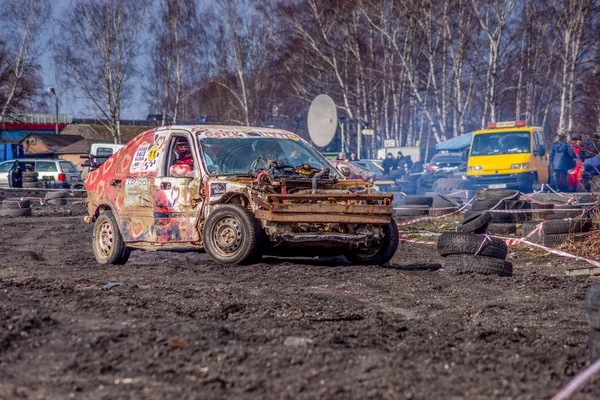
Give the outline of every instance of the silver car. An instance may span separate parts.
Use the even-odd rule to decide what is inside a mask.
[[[24,185],[30,187],[62,188],[81,188],[83,185],[80,172],[72,162],[61,159],[35,158],[17,158],[19,159],[10,160],[0,163],[0,187],[7,187],[12,186],[11,179],[11,175],[18,165],[23,173],[30,172],[37,172],[37,184],[33,185]],[[24,177],[23,183],[27,180],[31,183],[31,178]]]

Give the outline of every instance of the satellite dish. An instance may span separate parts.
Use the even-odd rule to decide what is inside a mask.
[[[337,110],[334,101],[328,95],[322,94],[313,99],[308,112],[308,129],[309,135],[313,143],[320,147],[325,147],[333,140],[337,127],[338,120],[337,115]]]

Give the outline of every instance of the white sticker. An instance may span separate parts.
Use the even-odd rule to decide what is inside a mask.
[[[157,162],[157,157],[158,153],[157,148],[147,142],[141,143],[136,151],[133,159],[131,165],[130,172],[151,172],[156,170]]]

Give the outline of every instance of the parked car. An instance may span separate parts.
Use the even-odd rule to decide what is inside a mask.
[[[374,159],[362,159],[357,161],[352,161],[352,163],[368,171],[378,178],[382,176],[383,174],[382,160]]]
[[[360,179],[346,179],[314,148],[295,134],[277,129],[200,125],[163,127],[143,132],[97,169],[89,173],[86,180],[88,214],[84,221],[94,223],[92,244],[96,260],[101,264],[122,264],[126,262],[132,249],[165,250],[185,250],[204,249],[211,259],[221,264],[247,264],[256,262],[265,254],[287,256],[343,255],[354,264],[385,264],[395,254],[398,244],[398,229],[392,217],[392,194],[383,194]]]
[[[20,158],[18,159],[10,160],[0,163],[0,187],[23,187],[23,183],[38,183],[35,185],[24,185],[30,187],[63,188],[78,188],[83,187],[80,172],[72,162],[61,159],[37,158]],[[22,178],[17,177],[24,173],[34,173]]]
[[[418,180],[418,192],[427,192],[431,191],[434,182],[439,179],[451,177],[462,166],[466,169],[466,163],[463,159],[462,153],[446,153],[442,154],[437,154],[433,156],[430,162],[426,167],[424,172],[420,176]]]

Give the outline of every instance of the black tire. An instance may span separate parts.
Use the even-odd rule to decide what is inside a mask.
[[[600,285],[593,285],[587,290],[584,302],[584,305],[586,313],[586,318],[590,327],[596,330],[600,330]]]
[[[494,212],[490,214],[492,214],[492,218],[491,223],[502,224],[510,224],[510,223],[514,224],[516,220],[516,218],[515,214],[510,213],[498,212]]]
[[[513,272],[513,267],[511,263],[497,258],[464,254],[447,255],[445,262],[445,268],[448,272],[465,273],[475,273],[487,275],[512,276]]]
[[[203,239],[206,252],[214,261],[223,264],[250,264],[258,261],[262,257],[263,233],[259,222],[249,210],[229,203],[218,207],[209,215],[203,229]]]
[[[16,201],[18,200],[12,201],[8,200],[4,200],[2,203],[2,209],[17,209],[30,208],[30,200],[26,200]]]
[[[46,201],[47,206],[48,205],[57,206],[64,206],[68,204],[67,199],[63,198],[54,198],[56,199],[51,199]]]
[[[40,186],[38,182],[23,182],[22,185],[23,188],[38,188]]]
[[[482,212],[476,212],[469,216],[459,223],[456,229],[457,232],[468,233],[484,233],[488,225],[492,218],[491,214],[486,211]]]
[[[592,220],[585,218],[579,218],[571,220],[549,220],[544,222],[542,226],[542,230],[544,234],[559,234],[574,233],[589,232],[593,226]]]
[[[590,357],[590,361],[593,363],[600,358],[600,331],[593,329],[588,332],[588,348]]]
[[[345,254],[346,259],[353,264],[360,265],[383,265],[390,261],[397,251],[399,243],[399,237],[398,228],[395,222],[392,219],[391,223],[382,227],[384,235],[376,250],[366,250],[364,251],[360,249],[351,251]]]
[[[393,210],[394,216],[417,216],[426,215],[429,213],[428,206],[422,205],[412,205],[401,205],[397,207],[398,208]]]
[[[121,265],[126,263],[130,255],[130,250],[126,245],[120,233],[118,225],[112,211],[104,211],[96,220],[93,232],[93,252],[98,263],[104,265]]]
[[[539,224],[543,222],[544,221],[538,220],[531,220],[533,221],[526,222],[522,224],[522,229],[521,227],[522,232],[521,236],[524,237],[526,236],[530,233],[535,229],[536,229]]]
[[[531,205],[530,201],[526,200],[506,200],[507,209],[512,210],[516,210],[523,211],[531,209]],[[521,223],[530,221],[532,217],[532,212],[520,212],[514,214],[516,223]]]
[[[492,209],[505,209],[506,205],[504,201],[488,200],[476,200],[472,202],[471,210],[474,211],[483,211]]]
[[[517,227],[515,223],[495,223],[493,222],[488,225],[487,229],[487,233],[491,235],[503,235],[516,234],[517,230]]]
[[[520,194],[518,190],[495,189],[479,188],[476,193],[476,199],[484,201],[487,200],[491,201],[494,200],[498,201],[503,199],[510,200],[517,200]]]
[[[47,200],[59,198],[65,198],[69,197],[69,191],[67,190],[60,190],[56,191],[48,192],[45,197],[45,200]]]
[[[456,201],[442,194],[435,194],[437,195],[433,196],[433,201],[432,205],[435,207],[458,207],[459,203]]]
[[[25,181],[25,179],[36,179],[36,182],[39,176],[39,173],[37,172],[24,171],[22,174],[23,181]]]
[[[433,197],[423,196],[408,195],[404,197],[404,203],[407,205],[424,205],[431,206],[433,203]]]
[[[32,212],[31,208],[12,209],[8,208],[10,209],[1,209],[0,212],[0,216],[9,217],[18,217],[31,216]]]
[[[530,237],[529,241],[539,244],[546,247],[553,248],[557,247],[568,239],[572,235],[566,234],[543,234],[535,233]]]
[[[469,254],[473,255],[479,251],[479,255],[505,260],[507,255],[507,246],[502,240],[495,238],[487,238],[483,235],[468,233],[443,233],[438,240],[437,249],[440,255],[444,257],[455,254]]]

